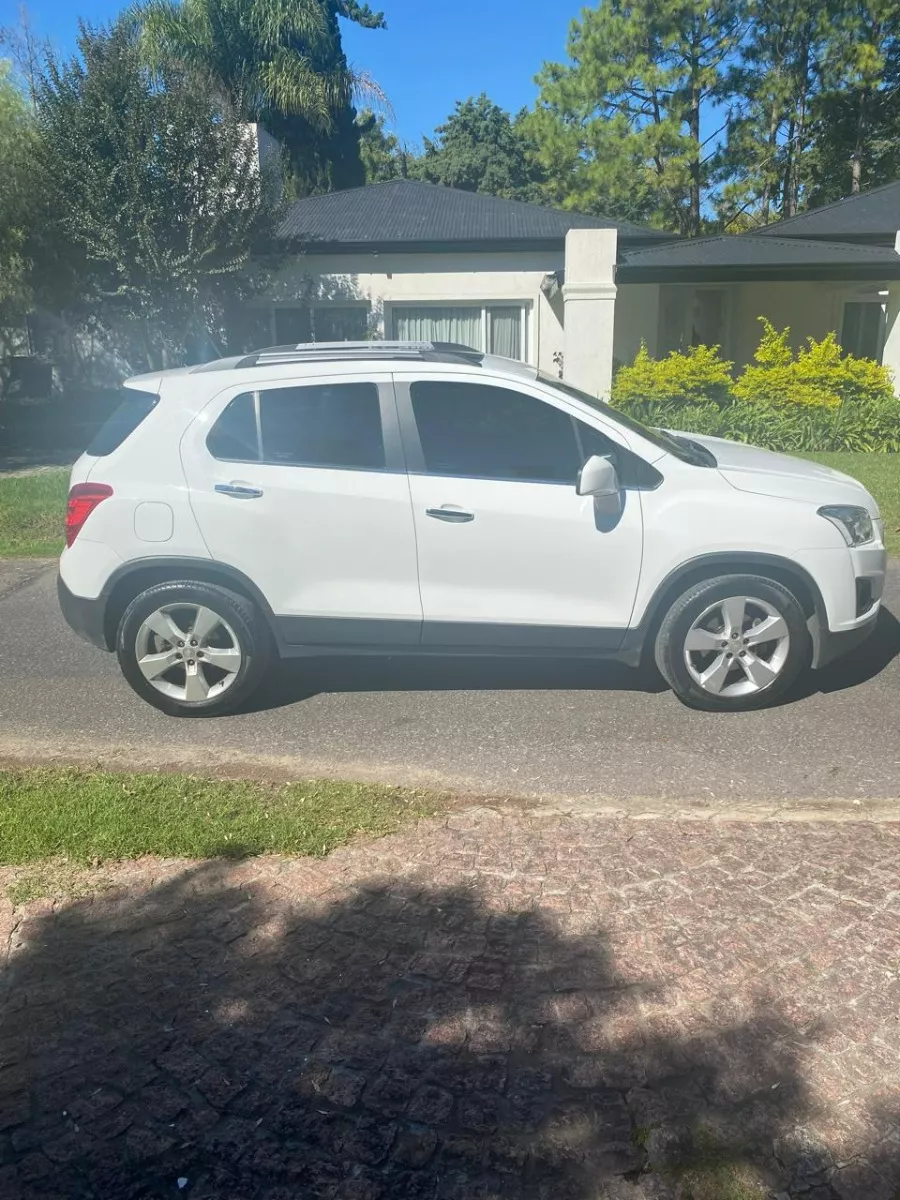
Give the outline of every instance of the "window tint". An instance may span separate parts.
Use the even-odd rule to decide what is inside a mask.
[[[124,389],[122,402],[97,432],[87,448],[86,453],[93,456],[106,456],[118,449],[130,434],[134,432],[159,401],[158,395],[131,389]]]
[[[582,464],[594,455],[605,456],[616,456],[621,449],[600,431],[575,419],[575,425]]]
[[[207,449],[216,459],[239,461],[259,461],[259,451],[254,396],[250,393],[244,393],[232,399],[211,430],[207,438]]]
[[[266,462],[325,467],[379,469],[385,465],[378,390],[372,383],[340,383],[336,384],[266,390],[259,393],[263,457]]]
[[[458,382],[419,381],[411,384],[412,402],[427,470],[435,474],[564,483],[574,483],[582,460],[571,417],[536,398],[508,389]]]

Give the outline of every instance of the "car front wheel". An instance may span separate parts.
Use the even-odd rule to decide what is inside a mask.
[[[270,637],[252,603],[238,594],[214,584],[179,581],[155,585],[135,597],[122,615],[117,636],[117,655],[122,672],[133,689],[150,704],[173,716],[216,716],[235,710],[256,689],[264,674],[270,658]]]
[[[754,575],[723,576],[696,584],[675,601],[664,618],[656,640],[655,655],[658,668],[677,695],[687,706],[714,711],[733,711],[763,707],[776,701],[792,684],[806,663],[809,651],[809,634],[801,605],[791,591],[779,582]]]

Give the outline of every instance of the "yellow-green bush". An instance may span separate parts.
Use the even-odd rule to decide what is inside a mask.
[[[767,318],[761,317],[763,335],[754,357],[754,364],[749,364],[732,387],[735,400],[756,403],[833,408],[845,403],[893,400],[894,394],[890,372],[875,361],[844,354],[833,331],[818,341],[812,338],[794,354],[789,344],[789,327],[778,332]]]
[[[731,372],[734,364],[720,359],[718,347],[696,346],[683,353],[673,351],[663,360],[652,359],[643,342],[633,364],[621,367],[615,375],[612,392],[613,403],[619,406],[640,402],[687,404],[709,402],[724,403],[729,400],[733,384]]]
[[[763,336],[752,363],[734,381],[731,364],[718,357],[718,348],[699,347],[684,354],[674,352],[661,360],[653,360],[643,345],[633,364],[617,371],[612,388],[612,404],[649,425],[728,438],[787,452],[843,450],[900,452],[900,402],[894,394],[890,372],[875,361],[844,355],[833,332],[820,341],[811,339],[796,354],[789,345],[789,328],[779,332],[763,317]]]

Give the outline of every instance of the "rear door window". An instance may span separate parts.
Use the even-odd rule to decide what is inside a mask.
[[[97,432],[89,444],[86,451],[88,455],[101,457],[109,455],[119,448],[157,405],[159,398],[158,394],[125,388],[120,404]]]
[[[260,459],[255,399],[254,393],[242,393],[232,399],[214,425],[207,438],[207,447],[211,455],[218,460],[244,462],[254,462]]]
[[[259,392],[259,412],[263,458],[265,462],[302,466],[377,470],[386,467],[378,387],[374,383],[352,382],[271,389]]]

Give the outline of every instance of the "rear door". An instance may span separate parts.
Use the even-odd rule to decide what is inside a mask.
[[[254,390],[232,388],[216,397],[189,429],[181,446],[193,510],[213,558],[241,570],[261,591],[272,609],[284,641],[299,645],[416,644],[420,638],[422,614],[418,586],[414,527],[392,383],[360,375],[342,375],[258,385]]]

